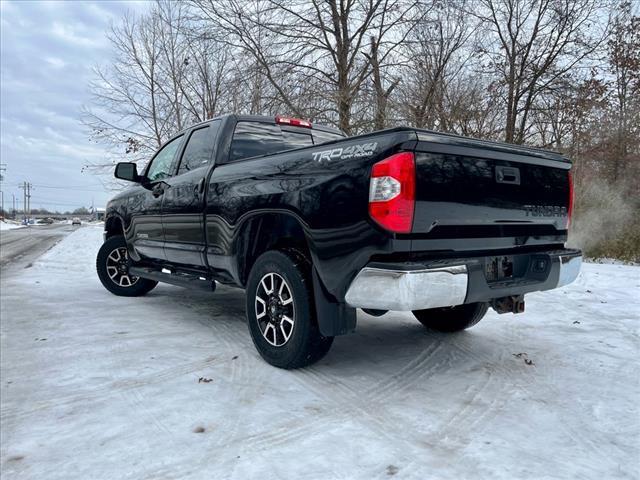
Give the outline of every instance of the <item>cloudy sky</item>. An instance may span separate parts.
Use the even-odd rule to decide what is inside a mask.
[[[105,191],[99,178],[80,171],[87,161],[96,162],[105,157],[105,150],[99,145],[89,142],[87,129],[80,122],[82,106],[89,104],[88,84],[92,77],[92,68],[108,59],[111,53],[105,35],[110,22],[116,22],[127,10],[142,11],[149,7],[144,1],[42,2],[4,0],[0,3],[1,23],[1,38],[0,55],[1,63],[0,134],[1,140],[0,161],[6,169],[1,189],[4,193],[4,209],[11,209],[12,193],[22,208],[22,191],[17,186],[26,180],[34,185],[31,207],[65,211],[82,206],[89,207],[93,201],[96,207],[103,206],[113,193]]]

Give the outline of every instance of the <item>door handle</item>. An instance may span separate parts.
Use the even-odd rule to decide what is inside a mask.
[[[194,192],[198,194],[202,194],[204,192],[205,182],[205,178],[201,178],[198,182],[194,187]]]
[[[152,190],[152,195],[156,198],[157,198],[164,194],[165,190],[165,185],[161,184],[157,184]]]

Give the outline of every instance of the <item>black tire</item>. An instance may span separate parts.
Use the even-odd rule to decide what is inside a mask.
[[[485,315],[489,307],[489,303],[471,303],[452,307],[437,308],[421,310],[416,310],[412,312],[418,321],[428,328],[436,331],[449,333],[461,331],[471,327],[478,323]]]
[[[311,264],[301,253],[291,250],[284,251],[268,251],[257,259],[249,275],[246,290],[246,306],[248,324],[253,343],[263,359],[273,366],[286,369],[294,369],[304,367],[319,361],[327,354],[333,342],[333,337],[322,337],[318,327],[312,291]],[[280,287],[284,281],[285,287]]]
[[[123,296],[132,297],[145,295],[155,287],[158,282],[128,275],[129,258],[126,252],[126,242],[123,236],[113,236],[106,240],[99,250],[96,261],[96,267],[99,279],[105,288],[112,293],[118,296]],[[114,260],[116,253],[118,260]],[[124,277],[129,279],[127,282]]]

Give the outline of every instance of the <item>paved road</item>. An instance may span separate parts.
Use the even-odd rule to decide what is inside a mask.
[[[2,267],[4,273],[10,268],[23,268],[57,243],[67,235],[79,227],[75,227],[68,224],[53,224],[51,225],[40,225],[17,229],[7,230],[0,232],[0,267]]]

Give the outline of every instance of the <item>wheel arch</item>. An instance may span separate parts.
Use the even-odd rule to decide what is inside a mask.
[[[105,219],[105,226],[104,230],[105,234],[105,240],[114,236],[119,235],[124,235],[124,224],[121,218],[116,215],[112,215]]]
[[[311,268],[313,293],[318,325],[322,334],[327,337],[346,334],[356,329],[356,310],[340,302],[327,291],[317,269],[313,265],[312,252],[314,248],[313,244],[306,232],[307,227],[299,217],[293,213],[280,211],[275,212],[270,211],[253,215],[245,220],[239,227],[234,246],[234,252],[239,283],[242,287],[246,287],[248,276],[255,262],[260,255],[270,250],[292,249],[305,256],[312,264]]]
[[[235,238],[233,251],[236,261],[236,269],[240,286],[245,286],[251,269],[259,256],[269,250],[295,249],[310,259],[311,254],[308,236],[305,233],[305,228],[302,221],[293,212],[281,211],[268,211],[254,214],[247,218],[239,225],[237,234]]]

